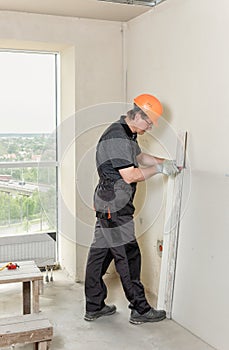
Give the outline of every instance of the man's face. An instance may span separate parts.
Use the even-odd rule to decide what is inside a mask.
[[[140,114],[142,113],[137,113],[134,120],[135,120],[135,132],[140,135],[143,135],[146,131],[151,129],[153,125],[153,124],[149,118],[145,115],[144,117]]]

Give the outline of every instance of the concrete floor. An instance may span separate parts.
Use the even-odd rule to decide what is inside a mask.
[[[116,280],[108,280],[109,293],[107,303],[115,303],[117,307],[117,313],[111,316],[104,317],[92,322],[87,322],[83,320],[84,310],[84,290],[83,285],[74,283],[67,275],[64,271],[54,271],[54,281],[44,285],[44,293],[40,299],[40,309],[47,315],[54,327],[54,336],[50,350],[97,350],[114,350],[120,349],[139,350],[139,349],[150,350],[212,350],[213,348],[202,341],[173,321],[169,320],[165,320],[158,323],[138,325],[131,325],[128,321],[130,311],[119,282]],[[0,286],[0,307],[1,317],[16,315],[21,313],[21,285],[17,284]],[[33,350],[32,345],[20,345],[13,349]],[[6,350],[13,348],[4,348]]]

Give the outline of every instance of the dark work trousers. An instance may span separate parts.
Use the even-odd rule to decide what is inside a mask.
[[[87,263],[85,283],[86,305],[86,311],[97,311],[102,309],[105,305],[104,301],[107,296],[107,289],[103,279],[103,277],[112,260],[114,259],[116,269],[120,276],[121,282],[126,296],[130,303],[130,308],[134,308],[141,314],[147,312],[151,307],[148,303],[145,296],[144,288],[140,280],[141,262],[141,255],[139,247],[134,234],[134,225],[132,217],[127,218],[119,217],[115,224],[109,220],[101,219],[97,219],[94,240],[90,249]]]

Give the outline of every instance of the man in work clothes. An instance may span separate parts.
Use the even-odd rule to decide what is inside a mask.
[[[137,142],[137,135],[142,135],[154,125],[157,125],[158,118],[162,115],[162,105],[153,95],[144,94],[134,98],[134,108],[128,112],[126,116],[122,116],[119,121],[112,124],[105,130],[98,143],[96,153],[96,162],[99,179],[94,196],[94,203],[97,219],[95,227],[94,239],[90,249],[87,263],[85,283],[86,307],[85,320],[92,321],[99,317],[116,313],[116,305],[106,305],[104,301],[107,296],[107,288],[102,278],[111,262],[114,259],[116,269],[120,276],[121,282],[131,310],[130,322],[136,324],[163,320],[166,316],[165,311],[152,308],[146,299],[143,285],[140,280],[141,260],[141,254],[135,236],[133,217],[135,209],[133,203],[137,182],[144,181],[156,174],[160,173],[175,176],[179,171],[174,161],[158,158],[142,152]],[[139,167],[140,163],[144,168]]]

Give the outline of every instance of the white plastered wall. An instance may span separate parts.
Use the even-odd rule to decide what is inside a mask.
[[[60,95],[60,124],[58,129],[60,138],[60,191],[59,195],[61,208],[59,220],[60,236],[61,264],[75,280],[82,280],[84,276],[84,270],[88,247],[93,233],[94,213],[90,202],[86,213],[80,212],[81,199],[76,187],[76,177],[78,166],[84,153],[87,153],[89,144],[93,148],[98,139],[98,129],[95,124],[96,118],[92,107],[90,116],[87,120],[87,126],[84,125],[84,116],[75,112],[84,108],[103,103],[123,101],[124,96],[122,43],[122,23],[115,22],[30,14],[1,11],[0,16],[0,47],[5,48],[50,51],[60,52],[60,83],[61,88]],[[106,107],[100,120],[101,125],[118,117],[113,115],[107,117]],[[87,162],[85,174],[94,172],[94,162]],[[83,194],[87,193],[92,187],[91,183],[83,183]],[[86,240],[77,239],[82,227],[86,232]],[[85,142],[81,142],[79,135],[84,135]]]
[[[131,101],[134,96],[145,91],[157,95],[162,101],[165,111],[165,118],[175,130],[182,129],[188,130],[189,136],[188,148],[193,177],[191,195],[188,207],[182,220],[174,300],[173,318],[218,349],[228,349],[226,329],[228,322],[228,284],[227,273],[228,259],[227,248],[229,243],[227,234],[228,190],[228,103],[229,50],[226,38],[229,15],[229,8],[226,0],[218,2],[205,0],[200,1],[186,1],[174,0],[165,2],[148,13],[128,23],[127,28],[126,46],[127,62],[122,56],[122,37],[119,23],[6,12],[0,13],[0,47],[61,51],[62,55],[62,69],[68,71],[62,84],[62,121],[67,119],[76,110],[98,103],[112,101],[121,101],[125,94],[123,80],[123,62],[128,64],[127,100]],[[156,240],[162,236],[164,222],[166,193],[166,180],[156,177],[147,182],[147,187],[141,184],[136,201],[137,212],[136,219],[136,226],[143,252],[143,280],[148,290],[157,295],[158,291],[160,260],[156,252]],[[63,264],[72,276],[82,280],[87,249],[85,245],[75,244],[76,234],[80,232],[75,221],[70,222],[63,216],[62,257]],[[63,184],[63,196],[70,213],[77,213],[83,201],[76,199],[75,191],[76,149],[70,144],[64,159],[61,173]],[[141,143],[142,148],[158,155],[175,157],[175,133],[163,123],[153,134],[156,142],[152,142],[152,136],[143,137]],[[85,142],[78,151],[78,161],[88,148],[93,148],[106,120],[108,122],[117,117],[115,113],[100,121],[100,125],[91,129]],[[93,233],[93,211],[88,206],[83,222],[85,231]],[[68,94],[69,82],[75,92],[72,96]],[[84,130],[84,125],[78,124],[76,130]],[[219,312],[216,317],[212,318],[212,310]],[[87,174],[93,173],[93,168],[88,168]],[[219,319],[223,321],[215,332]],[[86,218],[89,222],[89,227],[84,225]],[[107,114],[105,109],[101,115]]]
[[[227,38],[229,17],[229,8],[227,0],[217,2],[206,0],[198,1],[188,0],[184,1],[175,0],[164,2],[151,11],[129,22],[127,33],[128,100],[132,99],[137,93],[146,92],[155,93],[165,106],[164,118],[177,130],[188,130],[188,152],[192,171],[190,192],[185,194],[184,210],[181,222],[172,318],[216,348],[222,350],[228,349],[229,345],[228,336],[229,310],[228,294],[229,290],[228,273],[229,257],[228,253],[229,239],[228,231],[229,223],[228,213],[229,209],[229,159],[228,155],[229,143],[228,135],[229,125],[229,106],[228,102],[229,84],[229,47]],[[161,236],[163,225],[158,228],[154,224],[142,239],[151,251],[151,256],[144,257],[144,263],[149,269],[154,268],[154,257],[153,243],[156,236]],[[184,189],[185,193],[189,187],[185,177]],[[154,152],[158,154],[158,146],[156,142]],[[150,213],[151,208],[147,207],[146,212]],[[161,139],[164,143],[163,131]],[[152,207],[155,202],[152,197]],[[170,151],[174,152],[174,145]]]

